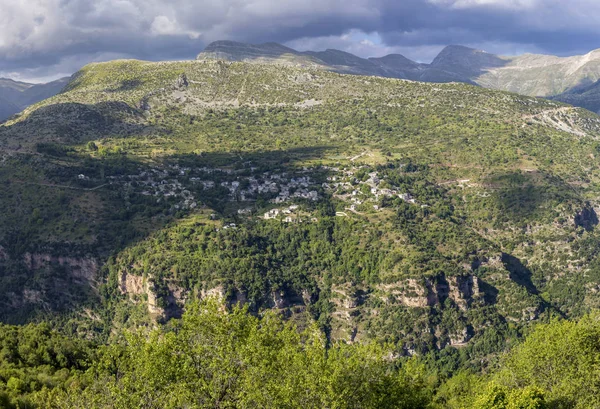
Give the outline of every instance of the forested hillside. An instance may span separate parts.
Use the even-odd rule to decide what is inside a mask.
[[[517,347],[538,323],[549,323],[551,331],[596,331],[594,311],[600,304],[598,250],[600,117],[569,105],[461,84],[428,84],[383,78],[340,75],[315,68],[207,61],[156,63],[119,61],[88,65],[72,79],[65,92],[33,106],[0,128],[0,319],[7,324],[50,323],[58,332],[39,326],[4,328],[9,333],[37,330],[54,349],[37,360],[13,359],[15,375],[0,376],[7,403],[28,398],[41,407],[79,407],[84,400],[100,407],[218,407],[301,407],[383,407],[473,407],[595,407],[567,385],[575,367],[552,377],[560,387],[543,383],[542,374],[523,363],[521,379],[505,377],[502,369],[528,355],[527,343],[559,342],[559,338],[545,339],[538,329]],[[593,366],[598,352],[582,340],[581,349],[568,352]],[[241,331],[222,352],[208,347],[232,332]],[[209,298],[223,306],[196,307],[198,300]],[[241,357],[229,366],[220,357],[231,352]],[[237,383],[224,391],[221,384],[232,375]],[[577,378],[594,386],[594,375]],[[206,334],[191,331],[206,324]],[[257,386],[271,392],[256,396]],[[506,406],[489,406],[490,399]]]

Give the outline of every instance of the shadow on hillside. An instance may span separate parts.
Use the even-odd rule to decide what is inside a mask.
[[[79,272],[60,260],[95,258],[99,267],[105,265],[112,256],[146,239],[154,233],[198,210],[176,209],[173,202],[166,198],[143,194],[141,189],[134,191],[129,188],[132,175],[149,174],[162,167],[158,163],[150,164],[140,159],[133,159],[123,155],[113,155],[103,158],[64,156],[57,158],[47,154],[43,154],[52,165],[44,169],[46,179],[53,181],[40,186],[21,180],[0,180],[5,192],[16,201],[42,209],[40,218],[23,217],[10,220],[10,226],[3,226],[7,219],[0,218],[0,227],[6,227],[4,233],[0,232],[0,297],[0,321],[18,324],[34,320],[42,311],[77,312],[84,306],[90,306],[90,300],[98,300],[98,294],[85,280],[77,278]],[[297,167],[301,162],[320,159],[328,153],[329,147],[319,146],[277,151],[204,153],[200,155],[174,155],[164,158],[164,167],[170,175],[156,177],[155,184],[179,178],[184,188],[192,191],[194,185],[187,177],[181,176],[176,166],[188,168],[219,168],[235,175],[249,175],[268,171],[274,173],[301,171]],[[52,217],[64,218],[64,214],[75,214],[71,229],[82,229],[87,237],[95,237],[93,244],[77,243],[71,240],[44,241],[43,237],[47,237],[61,227]],[[219,219],[235,221],[237,216],[237,208],[211,197],[202,196],[202,189],[198,188],[193,192],[204,214],[215,213]],[[22,307],[16,315],[10,300],[30,297],[40,308]],[[40,255],[42,268],[32,267],[30,255]],[[20,165],[25,170],[32,166],[39,166],[39,159],[34,165],[25,157]],[[83,207],[84,202],[96,210],[89,216]],[[256,203],[246,202],[245,206],[256,206]],[[85,179],[80,180],[78,175],[85,175]]]
[[[584,79],[577,85],[567,90],[563,93],[549,98],[555,100],[587,109],[595,113],[600,113],[600,80],[594,82]]]
[[[120,83],[118,87],[111,89],[107,89],[106,92],[122,92],[136,89],[137,88],[142,85],[142,81],[135,79],[137,80],[125,80]]]
[[[532,273],[521,261],[521,260],[507,253],[502,253],[501,260],[509,274],[510,280],[522,287],[530,294],[535,296],[539,296],[540,292],[532,280]],[[557,307],[552,305],[541,297],[538,297],[538,301],[540,302],[541,312],[549,310],[565,319],[567,318],[567,315]]]
[[[431,70],[446,73],[450,73],[458,77],[466,78],[470,80],[475,80],[482,75],[486,73],[491,69],[505,66],[511,61],[501,58],[496,55],[483,52],[466,47],[461,46],[451,45],[442,50],[440,53],[429,66]]]
[[[539,292],[537,288],[532,281],[532,272],[517,258],[511,255],[506,253],[502,253],[501,260],[509,274],[509,278],[518,285],[523,287],[531,294],[537,295]]]
[[[484,299],[487,305],[495,305],[497,302],[499,291],[496,287],[481,279],[479,281],[479,287],[481,291],[484,295]]]
[[[525,225],[537,219],[554,214],[555,205],[578,198],[575,190],[563,180],[555,176],[542,172],[526,172],[515,171],[494,174],[488,177],[482,184],[491,192],[491,200],[497,214],[497,220],[501,222],[508,222],[520,225]]]
[[[108,136],[125,137],[133,135],[144,135],[159,131],[159,128],[145,124],[142,112],[121,101],[107,101],[94,104],[68,103],[60,103],[44,106],[34,111],[26,118],[10,126],[0,128],[0,145],[28,145],[40,143],[78,144]]]

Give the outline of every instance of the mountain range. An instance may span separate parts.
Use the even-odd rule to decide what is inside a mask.
[[[252,44],[230,41],[217,41],[210,44],[197,56],[197,60],[215,60],[275,63],[320,68],[345,74],[376,76],[434,83],[462,82],[493,89],[558,100],[600,113],[600,50],[595,50],[585,55],[565,57],[547,55],[527,54],[514,57],[500,56],[460,45],[450,45],[444,48],[430,64],[419,63],[399,54],[392,54],[376,58],[362,58],[344,51],[333,49],[322,51],[298,51],[277,43]],[[0,78],[0,122],[5,120],[29,106],[61,92],[69,81],[69,76],[44,84],[35,84]]]
[[[276,43],[268,43],[255,45],[229,41],[218,41],[209,45],[197,56],[199,60],[216,59],[232,61],[249,61],[272,62],[310,66],[317,66],[340,73],[389,77],[416,81],[441,83],[450,82],[463,82],[477,85],[492,89],[514,92],[530,96],[552,98],[591,110],[596,112],[600,111],[600,50],[595,50],[585,55],[568,57],[561,57],[546,55],[526,54],[514,57],[498,56],[484,51],[457,45],[446,46],[430,64],[418,63],[398,54],[392,54],[378,58],[362,58],[343,51],[331,49],[317,52],[313,51],[300,52]]]
[[[47,83],[35,84],[17,81],[5,78],[0,78],[0,122],[21,111],[28,106],[48,98],[57,94],[65,87],[69,80],[69,76]]]

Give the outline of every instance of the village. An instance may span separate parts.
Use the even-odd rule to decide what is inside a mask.
[[[237,169],[201,167],[197,168],[172,165],[164,169],[154,168],[141,170],[138,174],[107,177],[109,184],[121,187],[126,195],[137,194],[155,199],[156,203],[168,205],[171,211],[190,210],[203,205],[208,196],[239,205],[236,212],[238,216],[252,217],[257,210],[255,204],[260,198],[268,210],[257,216],[265,220],[277,220],[288,223],[316,220],[308,214],[301,214],[300,203],[317,202],[326,196],[336,199],[343,204],[336,214],[340,216],[347,216],[346,211],[357,213],[371,212],[380,210],[382,198],[397,198],[414,205],[419,205],[409,192],[402,192],[382,179],[378,172],[364,166],[333,167],[323,166],[312,168],[303,168],[293,171],[262,171],[255,167]],[[363,177],[358,178],[356,173],[362,170]],[[270,207],[270,205],[288,205],[283,207]],[[78,175],[79,179],[87,177],[84,175]]]

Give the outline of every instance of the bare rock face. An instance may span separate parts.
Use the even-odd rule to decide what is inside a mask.
[[[314,296],[315,295],[311,294],[308,290],[303,290],[301,295],[303,303],[306,305],[310,305],[311,304],[315,301]]]
[[[164,315],[164,310],[160,307],[158,303],[158,299],[155,292],[147,288],[147,301],[148,311],[152,316],[156,316],[161,317]]]
[[[450,336],[450,345],[455,346],[462,346],[466,345],[471,338],[472,337],[471,335],[468,327],[465,327],[461,332],[454,334]]]
[[[70,276],[81,281],[91,282],[95,281],[98,270],[98,261],[91,257],[85,257],[81,258],[66,256],[57,256],[46,253],[25,253],[22,259],[29,270],[40,270],[52,265],[58,265],[66,268]],[[1,258],[1,251],[0,253],[0,260]]]
[[[122,294],[136,295],[140,295],[146,292],[144,280],[142,276],[137,276],[129,274],[125,271],[121,274],[120,285],[120,290]]]
[[[221,302],[225,300],[226,294],[224,287],[220,285],[210,289],[203,289],[200,294],[202,299],[212,298],[216,298],[219,302]]]
[[[135,302],[139,302],[139,296],[146,295],[147,299],[147,306],[149,314],[158,320],[164,321],[173,318],[179,318],[183,311],[183,306],[188,297],[188,292],[182,288],[171,283],[167,284],[167,289],[166,293],[159,297],[155,285],[152,280],[148,280],[141,276],[136,276],[125,271],[121,273],[119,285],[121,293],[129,296],[130,300]]]
[[[419,280],[411,278],[394,284],[381,285],[377,288],[382,295],[384,301],[388,303],[398,303],[405,306],[415,308],[433,307],[442,304],[449,298],[462,309],[466,309],[469,303],[476,297],[481,295],[479,284],[479,279],[471,274],[447,277],[443,275]]]
[[[273,291],[271,294],[271,299],[274,307],[278,309],[280,309],[285,308],[289,306],[288,300],[286,299],[286,295],[284,291]]]
[[[380,292],[383,301],[390,304],[395,304],[399,303],[406,306],[416,308],[423,308],[428,306],[431,302],[435,302],[429,296],[429,292],[427,286],[425,286],[418,280],[411,278],[400,282],[378,286],[378,292]]]
[[[23,296],[24,300],[28,303],[37,304],[44,304],[44,297],[41,291],[29,289],[27,288],[23,290]]]
[[[462,310],[466,310],[473,297],[480,295],[479,283],[479,279],[472,275],[468,275],[464,276],[454,276],[448,278],[449,288],[449,296]]]
[[[183,73],[177,78],[176,83],[176,87],[179,89],[184,89],[188,87],[189,85],[187,77],[185,73]]]
[[[435,306],[444,303],[448,297],[450,293],[450,288],[445,276],[441,276],[428,279],[426,279],[425,283],[427,291],[427,296],[428,306]]]

